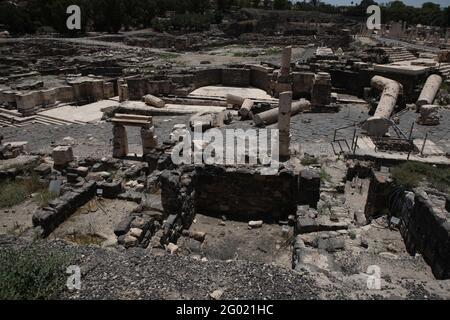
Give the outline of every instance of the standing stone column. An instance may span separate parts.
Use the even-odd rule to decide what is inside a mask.
[[[279,150],[280,148],[279,154],[281,159],[289,159],[290,155],[290,149],[289,151],[290,141],[290,122],[291,116],[292,96],[292,92],[281,92],[279,99],[279,112],[278,119],[279,141]]]
[[[117,81],[117,85],[119,98],[119,102],[124,102],[124,101],[128,100],[128,86],[125,81],[124,79],[118,79]]]
[[[281,77],[286,78],[289,76],[290,71],[290,67],[292,56],[292,46],[288,46],[284,48],[282,52],[281,71]]]
[[[153,126],[149,128],[142,127],[144,128],[141,128],[141,135],[143,151],[143,156],[147,155],[147,154],[151,153],[152,150],[157,147],[157,140],[155,136],[155,133],[154,126]]]
[[[113,157],[116,158],[121,158],[127,156],[128,152],[128,146],[127,135],[125,127],[121,125],[116,124],[113,128]]]

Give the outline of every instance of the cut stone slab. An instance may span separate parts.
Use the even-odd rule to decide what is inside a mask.
[[[87,123],[96,122],[102,119],[103,113],[101,110],[105,108],[116,106],[119,104],[118,101],[112,100],[102,100],[97,102],[80,106],[66,106],[44,111],[37,114],[60,120],[67,121],[83,123]]]
[[[236,87],[214,86],[206,86],[197,89],[190,93],[190,96],[203,97],[215,97],[226,98],[226,95],[229,94],[242,97],[242,98],[266,100],[275,100],[269,95],[268,95],[266,91],[256,88],[244,88]]]

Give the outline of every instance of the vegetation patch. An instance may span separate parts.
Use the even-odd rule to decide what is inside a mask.
[[[97,234],[84,234],[74,233],[67,236],[65,240],[75,243],[79,245],[94,245],[101,246],[101,244],[107,239]]]
[[[308,166],[318,164],[319,162],[317,158],[313,156],[308,155],[304,155],[306,156],[301,160],[301,164],[305,166]]]
[[[39,192],[36,199],[40,208],[43,208],[48,206],[49,202],[57,198],[58,196],[57,194],[49,191],[49,190],[46,189],[40,192]]]
[[[320,180],[323,182],[330,182],[332,178],[330,174],[323,168],[321,168],[321,170],[319,174],[320,176]]]
[[[40,181],[38,176],[34,175],[26,179],[21,181],[13,180],[15,181],[9,180],[0,184],[0,208],[9,208],[21,203],[27,199],[31,194],[45,189],[46,185]]]
[[[181,55],[175,53],[165,52],[159,54],[159,58],[163,60],[172,60],[177,58]]]
[[[2,249],[0,252],[0,282],[0,299],[5,300],[39,300],[56,299],[64,288],[66,276],[65,270],[70,263],[71,257],[66,253],[54,250],[42,250],[36,242],[30,246],[24,248],[10,249]]]
[[[418,162],[414,162],[410,161],[402,164],[392,169],[392,175],[396,182],[410,189],[417,187],[422,183],[426,183],[430,186],[435,188],[440,191],[445,193],[450,192],[450,168],[442,168],[431,165]]]

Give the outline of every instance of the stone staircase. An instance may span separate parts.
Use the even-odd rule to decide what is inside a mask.
[[[450,63],[441,63],[438,68],[438,69],[443,76],[445,82],[450,82]]]
[[[382,49],[388,54],[390,62],[394,63],[396,62],[408,60],[412,60],[416,59],[416,57],[404,47],[386,47]]]
[[[43,115],[36,115],[27,117],[23,117],[21,113],[16,110],[11,110],[0,108],[0,127],[13,127],[18,128],[37,123],[48,126],[62,126],[74,124],[84,124],[82,123],[62,120]]]

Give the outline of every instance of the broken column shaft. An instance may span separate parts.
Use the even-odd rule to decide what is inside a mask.
[[[279,135],[279,153],[280,157],[285,159],[290,157],[290,148],[289,150],[290,142],[290,124],[291,118],[292,96],[292,92],[284,92],[280,94],[279,103],[278,125]]]
[[[162,108],[165,106],[165,102],[161,99],[157,97],[150,94],[144,96],[144,100],[147,105],[153,106],[157,108]]]
[[[253,115],[253,120],[256,126],[263,126],[270,125],[276,123],[278,120],[279,108],[275,108],[258,114]],[[310,109],[311,105],[308,100],[303,99],[292,103],[291,112],[291,117],[299,113]]]
[[[429,76],[423,88],[416,104],[418,108],[419,108],[424,105],[432,105],[439,90],[442,83],[442,77],[438,75],[434,74]]]
[[[281,77],[286,78],[289,76],[290,72],[290,67],[292,55],[292,46],[288,46],[284,48],[282,52],[281,71]]]
[[[382,94],[374,115],[364,122],[363,128],[369,136],[384,136],[388,131],[391,124],[390,117],[395,108],[398,96],[402,93],[403,89],[402,85],[396,81],[380,76],[374,76],[371,81],[371,86],[379,90],[382,90]]]
[[[240,106],[244,103],[245,99],[245,98],[235,95],[231,94],[227,94],[226,96],[226,100],[227,104],[235,105],[239,105]]]
[[[239,109],[239,114],[243,119],[247,119],[249,115],[249,114],[252,109],[254,105],[254,103],[253,101],[249,99],[245,99],[242,105],[240,111]]]

